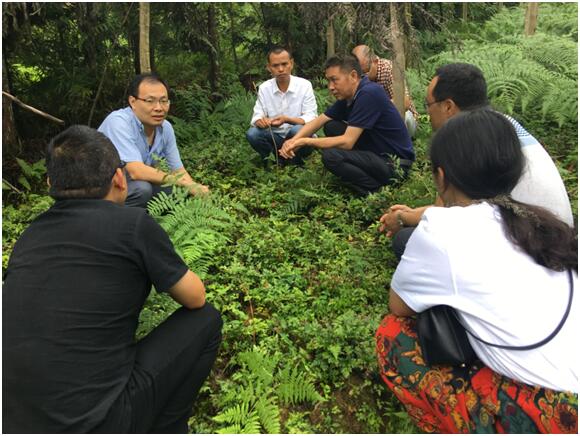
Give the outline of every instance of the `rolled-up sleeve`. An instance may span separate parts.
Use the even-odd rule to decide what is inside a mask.
[[[117,150],[120,156],[120,159],[126,162],[144,162],[132,131],[132,125],[118,113],[112,113],[107,117],[99,127],[98,131],[102,133],[109,138]]]
[[[314,119],[318,116],[317,109],[317,104],[316,100],[312,86],[309,81],[306,86],[306,91],[304,97],[302,105],[302,113],[300,117],[307,123]]]

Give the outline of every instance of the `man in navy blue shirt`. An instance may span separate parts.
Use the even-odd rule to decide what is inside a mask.
[[[401,173],[395,168],[397,160],[405,175],[415,158],[413,146],[403,120],[381,86],[362,76],[360,65],[355,57],[348,55],[341,55],[328,58],[325,67],[329,90],[338,100],[323,114],[306,124],[297,135],[285,142],[279,153],[285,158],[292,158],[297,149],[308,146],[322,149],[322,159],[326,168],[350,185],[358,192],[364,195],[378,190],[382,187],[398,179]],[[325,126],[326,138],[313,138],[309,137]]]

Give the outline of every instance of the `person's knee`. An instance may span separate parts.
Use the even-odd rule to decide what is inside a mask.
[[[347,127],[346,123],[340,121],[332,120],[324,125],[323,129],[325,136],[329,137],[342,136],[345,132]]]
[[[213,328],[217,331],[221,332],[223,325],[223,320],[220,312],[211,304],[206,302],[204,306],[200,309],[204,312]]]
[[[246,134],[246,138],[247,140],[250,144],[254,144],[260,140],[262,134],[261,129],[254,127],[252,127],[247,130]]]
[[[293,137],[300,131],[303,126],[304,125],[293,125],[295,126],[291,127],[287,134],[285,138],[288,139],[292,138]]]
[[[398,260],[400,260],[406,248],[406,246],[415,228],[413,227],[405,227],[397,232],[392,239],[392,249]]]
[[[137,207],[141,207],[145,208],[148,202],[151,198],[153,194],[153,187],[151,183],[145,181],[139,180],[134,180],[129,182],[128,187],[128,194],[125,203],[128,206]]]
[[[322,149],[322,161],[324,166],[330,170],[334,169],[341,165],[344,159],[343,153],[336,149],[330,148],[332,149]]]

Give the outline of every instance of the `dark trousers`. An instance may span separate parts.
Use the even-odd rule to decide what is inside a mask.
[[[222,320],[218,311],[207,303],[203,308],[191,310],[180,308],[142,340],[137,343],[136,361],[133,372],[124,390],[112,407],[105,421],[99,428],[95,429],[95,433],[187,433],[189,417],[199,390],[207,377],[214,363],[221,339]]]
[[[294,125],[284,137],[276,133],[272,132],[268,128],[264,129],[252,127],[246,132],[246,138],[254,150],[257,151],[261,158],[265,161],[272,153],[280,165],[292,164],[297,165],[303,165],[303,159],[310,155],[313,151],[311,147],[303,147],[297,150],[293,159],[286,159],[279,155],[278,151],[286,139],[292,138],[303,126],[301,125]]]
[[[323,163],[327,169],[348,184],[358,193],[364,195],[374,192],[400,178],[389,155],[379,155],[370,151],[360,150],[346,150],[335,148],[330,149],[323,149],[322,154],[322,159]],[[339,136],[345,133],[347,125],[342,122],[333,120],[325,124],[324,130],[326,137],[335,136]],[[409,167],[402,167],[405,175]]]
[[[404,227],[395,234],[392,239],[392,248],[398,260],[400,260],[405,250],[407,244],[412,234],[416,227]]]
[[[149,200],[162,191],[170,195],[172,191],[172,186],[163,187],[146,181],[138,180],[131,180],[128,176],[127,180],[128,184],[128,194],[125,203],[126,206],[146,208]]]

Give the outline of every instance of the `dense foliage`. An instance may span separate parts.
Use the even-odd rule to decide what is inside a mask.
[[[422,115],[415,146],[419,158],[406,182],[365,198],[356,198],[323,168],[318,152],[313,154],[304,168],[263,169],[244,138],[255,97],[232,82],[217,100],[206,82],[189,80],[208,73],[197,49],[203,42],[188,30],[175,31],[176,40],[192,49],[192,53],[179,52],[170,42],[166,28],[158,29],[159,48],[172,56],[157,55],[159,70],[171,77],[176,86],[171,118],[183,159],[192,176],[212,187],[211,199],[205,201],[185,197],[179,192],[151,203],[148,210],[168,232],[184,261],[204,278],[210,302],[220,310],[224,319],[224,339],[214,371],[202,391],[189,425],[197,433],[279,433],[401,433],[417,431],[394,397],[387,392],[378,378],[373,334],[387,308],[387,290],[396,264],[388,239],[378,234],[377,220],[384,208],[397,202],[414,206],[430,204],[435,196],[426,154],[431,132],[427,116]],[[490,83],[490,97],[496,107],[512,114],[545,144],[559,165],[577,215],[577,4],[541,5],[538,35],[523,38],[523,9],[506,7],[499,13],[487,3],[471,11],[479,15],[480,24],[460,23],[445,30],[448,41],[461,41],[460,47],[444,41],[437,26],[418,32],[418,41],[428,55],[407,72],[411,92],[418,108],[434,69],[442,63],[461,59],[481,66]],[[233,16],[235,48],[241,64],[261,65],[262,59],[242,56],[259,50],[299,14],[300,8],[278,4],[234,4],[229,11],[227,4],[220,6],[222,20]],[[14,183],[21,194],[11,191],[11,204],[3,206],[3,269],[13,245],[28,223],[53,202],[46,195],[42,162],[32,165],[21,161]],[[142,314],[138,337],[142,337],[178,306],[167,296],[152,292]],[[45,104],[69,101],[56,96],[68,93],[31,78],[41,70],[16,68],[20,75],[30,70],[30,89],[20,83],[18,90],[32,95],[33,86],[46,86]],[[165,23],[208,6],[182,3],[178,6],[158,6],[156,21]],[[107,18],[94,33],[102,35],[119,30],[124,10],[107,4]],[[120,105],[122,88],[107,88],[112,98],[100,110]],[[331,103],[328,94],[316,79],[319,111]],[[298,49],[302,41],[297,23],[288,28],[288,37]],[[39,63],[44,78],[64,60],[58,58],[49,63]],[[306,41],[304,59],[321,61],[321,55]],[[74,77],[63,76],[61,87],[80,86]],[[109,66],[115,73],[128,72],[132,67],[122,63]],[[262,13],[264,28],[256,31],[256,7]],[[74,35],[70,17],[61,16],[62,26]],[[109,51],[121,50],[127,42],[120,42]],[[224,75],[231,66],[231,58],[223,64]],[[345,32],[344,43],[351,43]]]

